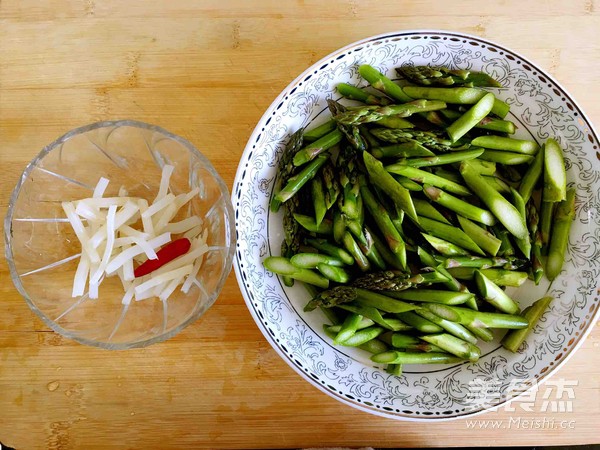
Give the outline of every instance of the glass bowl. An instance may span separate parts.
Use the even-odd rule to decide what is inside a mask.
[[[230,271],[235,245],[233,210],[227,187],[210,162],[189,142],[159,127],[135,121],[111,121],[91,124],[69,132],[43,149],[24,171],[12,194],[5,222],[6,257],[13,282],[30,307],[52,330],[81,343],[108,349],[124,349],[146,346],[169,338],[200,317],[215,301]],[[186,295],[178,288],[165,303],[156,298],[131,303],[127,309],[121,302],[124,292],[118,277],[107,278],[100,284],[99,299],[91,300],[85,295],[73,298],[71,292],[81,246],[62,210],[61,202],[90,197],[100,177],[111,180],[104,196],[115,196],[122,185],[133,196],[152,200],[158,191],[162,168],[166,163],[175,166],[169,187],[175,195],[199,188],[199,194],[189,203],[185,214],[199,216],[208,232],[207,244],[209,249],[195,283]]]

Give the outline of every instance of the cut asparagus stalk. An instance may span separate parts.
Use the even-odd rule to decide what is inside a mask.
[[[549,138],[544,145],[544,181],[543,198],[544,202],[558,202],[566,199],[566,172],[563,154],[562,150],[556,140]]]
[[[506,228],[512,234],[517,238],[524,239],[528,234],[527,227],[523,218],[517,209],[498,192],[487,183],[480,175],[470,168],[467,162],[461,166],[461,174],[467,184],[476,194],[496,217]]]
[[[538,300],[524,311],[523,316],[528,319],[529,325],[525,328],[517,330],[514,330],[506,334],[502,341],[503,347],[514,353],[518,351],[521,345],[534,328],[539,320],[548,308],[553,298],[548,296]]]
[[[523,140],[500,136],[492,135],[488,136],[480,136],[472,140],[470,144],[477,146],[490,149],[520,153],[528,155],[534,155],[541,149],[535,141]]]
[[[460,358],[446,353],[415,353],[392,351],[388,351],[370,357],[373,362],[384,364],[450,364],[464,361]]]
[[[266,258],[263,262],[264,267],[270,271],[283,276],[287,276],[296,280],[311,284],[326,289],[329,285],[329,280],[319,274],[308,269],[303,269],[295,267],[287,258],[272,256]]]
[[[463,359],[466,359],[474,362],[478,360],[481,354],[480,349],[472,343],[466,342],[448,333],[444,333],[440,334],[423,336],[420,338],[443,349],[449,353],[453,354]]]
[[[469,220],[459,215],[458,214],[457,219],[462,229],[481,249],[493,256],[496,256],[501,246],[501,241],[488,231]]]
[[[494,283],[479,271],[475,271],[474,278],[478,288],[483,298],[497,309],[502,312],[509,314],[518,314],[520,311],[518,304],[505,293],[499,286]]]
[[[453,321],[472,328],[499,328],[518,329],[527,327],[529,323],[527,318],[517,315],[513,315],[497,313],[493,313],[474,311],[470,309],[433,303],[428,303],[423,306],[435,314],[447,320]]]
[[[569,189],[566,195],[566,199],[558,204],[554,216],[554,220],[552,233],[550,241],[546,266],[546,275],[550,281],[554,280],[561,272],[564,261],[565,254],[568,243],[569,233],[575,214],[574,203],[575,205],[575,189]]]

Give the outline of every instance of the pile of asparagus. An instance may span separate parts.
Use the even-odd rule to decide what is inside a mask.
[[[364,64],[358,71],[371,87],[363,89],[343,83],[336,87],[341,96],[364,104],[352,107],[328,100],[332,119],[310,131],[300,130],[292,135],[280,161],[277,190],[271,202],[271,211],[283,210],[284,238],[280,255],[264,259],[265,268],[280,275],[289,287],[297,280],[304,283],[313,297],[304,310],[321,309],[331,323],[323,327],[336,345],[358,347],[372,353],[372,361],[387,365],[388,372],[400,375],[402,364],[449,363],[480,358],[477,342],[493,340],[492,328],[509,329],[501,344],[515,353],[552,299],[546,296],[522,312],[518,302],[506,295],[505,286],[519,286],[529,278],[538,284],[544,274],[552,281],[561,271],[574,212],[575,191],[567,188],[562,148],[550,137],[541,148],[535,141],[514,139],[515,125],[506,119],[510,106],[480,87],[499,87],[498,82],[484,73],[431,67],[399,67],[400,84],[392,81],[372,67]]]

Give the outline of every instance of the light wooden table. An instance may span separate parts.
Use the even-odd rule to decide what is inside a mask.
[[[254,125],[275,96],[305,68],[328,53],[355,40],[388,31],[419,28],[457,30],[493,39],[527,56],[555,76],[580,103],[593,122],[600,125],[600,5],[592,0],[553,0],[486,2],[475,0],[447,2],[411,1],[349,1],[145,0],[1,0],[0,11],[0,205],[5,212],[9,196],[24,166],[43,146],[68,130],[97,120],[127,118],[153,123],[186,137],[210,158],[231,187],[238,160]],[[479,418],[509,421],[511,417],[574,420],[574,429],[469,429],[465,420],[434,425],[393,421],[365,414],[336,402],[304,381],[277,356],[259,332],[245,306],[232,273],[218,302],[202,319],[171,340],[142,350],[110,352],[75,344],[48,330],[14,290],[3,259],[0,263],[0,441],[21,449],[120,448],[255,448],[341,445],[404,446],[466,446],[598,443],[600,439],[600,330],[598,326],[582,347],[555,377],[579,380],[573,413],[541,413],[541,398],[532,412],[496,412]]]

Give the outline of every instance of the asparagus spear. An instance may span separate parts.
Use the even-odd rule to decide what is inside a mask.
[[[303,144],[303,130],[302,128],[298,130],[291,136],[289,141],[283,151],[278,167],[278,183],[275,190],[279,191],[281,187],[284,183],[287,183],[294,170],[293,159],[294,155],[300,150]],[[271,211],[277,212],[282,202],[274,197],[271,202]]]
[[[531,252],[531,267],[535,284],[538,285],[543,275],[544,271],[541,259],[541,254],[542,242],[541,233],[538,229],[539,218],[537,210],[533,201],[528,201],[527,208],[528,224],[531,234],[532,247]]]
[[[308,269],[296,268],[287,258],[272,256],[266,258],[263,262],[264,267],[268,270],[277,274],[290,277],[296,280],[302,281],[326,289],[329,285],[329,280],[328,280],[319,274]]]
[[[407,102],[413,100],[407,95],[406,95],[401,87],[394,83],[388,78],[372,66],[365,64],[359,67],[359,74],[376,89],[383,92],[392,98],[401,102]]]
[[[510,193],[511,186],[504,181],[500,178],[496,176],[483,176],[483,179],[493,188],[499,193],[504,194]]]
[[[484,255],[484,253],[467,234],[458,228],[424,217],[420,217],[420,224],[427,233],[436,237],[443,239],[459,246],[479,255]]]
[[[328,279],[337,283],[346,283],[350,280],[350,276],[343,268],[332,265],[325,263],[319,263],[316,268],[324,277]]]
[[[419,167],[441,165],[453,163],[476,158],[480,156],[484,153],[485,150],[478,148],[468,150],[452,152],[440,155],[417,158],[413,158],[405,160],[405,164],[414,167]]]
[[[494,226],[493,231],[496,237],[502,242],[498,251],[498,256],[507,257],[512,256],[516,253],[509,237],[510,233],[504,228],[499,226]]]
[[[468,255],[470,253],[462,248],[454,244],[449,242],[424,233],[421,233],[427,242],[439,253],[444,256]]]
[[[401,320],[414,328],[418,331],[422,333],[437,333],[445,331],[441,327],[413,312],[414,311],[410,311],[400,314],[399,317]]]
[[[413,201],[418,216],[422,216],[441,222],[451,225],[444,215],[439,212],[431,203],[424,200],[415,198]]]
[[[516,269],[522,267],[527,264],[527,261],[513,257],[492,257],[494,258],[486,257],[464,256],[456,256],[451,258],[447,258],[442,260],[444,267],[448,268],[465,267],[484,269],[495,267],[501,267],[507,270]]]
[[[389,332],[382,335],[381,339],[388,344],[397,349],[425,352],[443,352],[443,350],[416,337],[396,332],[390,333]]]
[[[443,275],[433,272],[414,275],[401,271],[387,270],[386,271],[376,272],[361,276],[353,281],[352,286],[375,291],[401,291],[422,284],[429,284],[447,281],[447,278]]]
[[[375,247],[387,265],[397,270],[404,270],[402,263],[395,254],[391,252],[388,245],[367,226],[364,230],[365,237],[373,241]]]
[[[401,263],[402,267],[406,267],[406,249],[404,241],[396,228],[392,222],[390,217],[385,208],[379,203],[366,185],[361,187],[360,191],[365,205],[381,231],[393,253],[396,255]]]
[[[481,269],[461,267],[447,269],[449,274],[457,279],[468,280],[473,280],[476,271],[478,271],[494,283],[500,286],[512,286],[517,287],[522,285],[527,280],[528,276],[527,272],[525,272],[493,268],[485,269]]]
[[[298,253],[290,258],[290,262],[295,266],[299,268],[303,268],[312,269],[316,268],[318,264],[328,264],[332,266],[342,267],[345,263],[343,261],[337,258],[331,256],[315,253]]]
[[[474,277],[478,288],[483,298],[497,309],[502,312],[509,314],[518,314],[520,311],[518,304],[512,299],[498,286],[479,271],[475,271]]]
[[[543,198],[544,202],[556,202],[566,200],[566,172],[563,154],[562,150],[555,139],[548,138],[544,146],[544,181]]]
[[[393,178],[402,186],[406,189],[410,191],[416,192],[420,192],[424,189],[421,185],[410,179],[409,178],[398,175],[393,175]],[[413,202],[414,204],[414,200],[413,198]]]
[[[399,143],[405,143],[416,142],[432,150],[445,152],[446,151],[453,150],[453,143],[439,132],[405,129],[373,128],[371,131],[374,136],[378,139],[386,142],[398,144]]]
[[[293,161],[294,166],[298,167],[312,160],[327,150],[340,142],[342,138],[342,133],[338,130],[334,130],[316,141],[315,141],[297,152],[294,156]]]
[[[513,201],[514,205],[517,209],[525,221],[527,220],[526,213],[526,206],[524,200],[516,189],[511,188],[511,192],[513,196]],[[529,232],[524,239],[515,238],[515,242],[519,248],[526,258],[530,259],[531,249],[531,242]]]
[[[346,126],[336,121],[338,130],[340,131],[353,148],[358,151],[362,151],[366,150],[367,146],[365,139],[357,126]],[[346,112],[347,108],[335,100],[327,99],[328,108],[331,114],[334,118],[338,115]]]
[[[330,308],[336,306],[354,301],[357,297],[356,289],[346,286],[338,286],[331,289],[323,291],[313,297],[305,307],[303,311],[307,312],[312,311],[318,307]]]
[[[473,88],[444,88],[432,87],[404,86],[404,92],[414,98],[434,100],[438,100],[454,104],[475,104],[489,93],[484,90]],[[504,120],[509,111],[509,105],[498,99],[494,99],[493,106],[491,112]]]
[[[372,235],[364,228],[362,234],[365,239],[364,243],[358,242],[358,244],[362,252],[373,265],[380,270],[384,270],[387,268],[385,260],[376,245]]]
[[[382,118],[377,121],[377,125],[380,126],[393,129],[400,129],[413,128],[416,126],[412,122],[400,116],[396,116],[392,115],[393,116],[386,116]]]
[[[374,321],[377,324],[391,331],[404,331],[411,330],[412,327],[398,319],[388,317],[384,318],[379,310],[376,308],[368,306],[364,306],[352,303],[352,304],[345,303],[337,306],[341,309],[359,314]]]
[[[516,130],[516,127],[514,123],[506,120],[498,119],[493,117],[487,116],[478,123],[475,127],[492,131],[500,132],[501,133],[514,134]],[[461,116],[461,112],[449,109],[439,110],[439,114],[445,117],[445,118],[454,120]]]
[[[492,93],[487,93],[479,100],[466,112],[445,129],[451,138],[455,142],[463,136],[474,127],[478,123],[489,114],[493,107],[495,98]]]
[[[529,155],[534,155],[541,149],[535,141],[523,140],[500,136],[492,135],[480,136],[472,140],[471,144],[489,149],[514,152]]]
[[[326,239],[318,238],[308,238],[306,240],[307,244],[320,251],[330,256],[335,260],[341,261],[343,264],[350,265],[354,264],[354,260],[350,254],[344,250],[330,243]]]
[[[315,220],[317,227],[320,225],[324,218],[327,211],[327,208],[325,200],[325,195],[322,181],[320,177],[314,177],[311,182],[311,191],[315,216]]]
[[[535,326],[544,313],[548,308],[553,298],[548,296],[540,299],[535,302],[523,312],[523,316],[529,321],[529,325],[525,328],[517,330],[514,330],[506,334],[502,341],[502,346],[513,353],[517,352],[521,345]]]
[[[362,317],[357,327],[357,330],[359,330],[371,327],[371,326],[376,325],[374,321],[366,317]],[[331,331],[335,333],[339,333],[342,328],[342,324],[340,322],[339,324],[333,325],[327,325],[329,331]],[[334,308],[328,308],[331,310]],[[358,313],[354,313],[352,314],[356,314]]]
[[[370,265],[369,261],[366,257],[362,252],[359,246],[352,236],[348,231],[345,231],[342,237],[342,243],[347,251],[351,254],[357,264],[362,271],[367,271],[370,269]]]
[[[283,189],[274,197],[274,202],[283,203],[287,201],[292,197],[309,181],[315,176],[318,171],[327,161],[329,157],[329,153],[322,153],[303,168],[299,173],[288,179],[287,183]]]
[[[442,177],[420,169],[401,164],[393,164],[385,167],[388,172],[404,176],[420,183],[425,183],[448,191],[460,195],[471,195],[471,192],[464,186]]]
[[[401,313],[414,310],[418,307],[404,302],[383,294],[360,288],[354,288],[357,296],[356,303],[362,306],[366,306],[373,307],[385,312],[394,313]]]
[[[343,238],[346,231],[346,225],[345,220],[338,208],[334,208],[332,216],[332,230],[334,241],[339,244],[343,244]]]
[[[501,241],[488,231],[464,217],[458,214],[457,219],[462,229],[481,249],[493,256],[496,256],[500,248]]]
[[[376,339],[379,335],[385,331],[384,327],[372,326],[364,329],[360,329],[354,333],[354,335],[339,344],[348,347],[357,347],[370,352],[371,353],[378,353],[386,351],[387,347],[383,342]],[[334,339],[339,331],[340,330],[334,331],[334,327],[325,325],[324,328],[325,333],[332,339]]]
[[[356,100],[367,104],[374,105],[386,105],[391,103],[387,98],[379,96],[374,95],[364,90],[346,83],[340,83],[336,86],[338,91],[342,96],[352,100]]]
[[[445,353],[437,353],[433,352],[427,353],[414,353],[408,352],[389,351],[374,355],[370,358],[374,362],[384,364],[451,364],[461,362],[461,358]]]
[[[515,124],[513,122],[505,120],[493,118],[488,116],[482,119],[475,127],[491,131],[495,131],[501,133],[514,134],[516,130]]]
[[[542,201],[541,203],[540,222],[540,231],[542,246],[542,254],[547,254],[548,247],[547,246],[550,240],[550,235],[552,230],[554,211],[556,203],[552,202],[548,202]]]
[[[517,209],[492,187],[477,173],[467,163],[461,165],[461,174],[467,184],[506,228],[512,234],[516,237],[523,239],[529,234],[523,218]]]
[[[450,305],[456,305],[464,303],[469,299],[474,297],[474,294],[466,292],[460,292],[425,289],[409,289],[405,290],[386,292],[388,296],[398,299],[430,303],[428,302],[440,303]]]
[[[558,203],[554,217],[553,228],[548,253],[548,257],[546,265],[546,275],[550,281],[554,280],[560,273],[564,262],[564,257],[568,243],[569,233],[575,214],[575,189],[569,189],[566,194],[566,199]]]
[[[464,217],[489,225],[493,225],[496,223],[496,219],[491,212],[478,207],[470,203],[453,196],[433,186],[425,184],[423,192],[431,200],[451,210]]]
[[[502,151],[486,150],[481,154],[480,158],[487,161],[499,163],[505,166],[525,164],[529,164],[534,160],[534,156],[518,153]]]
[[[336,202],[339,196],[341,191],[341,187],[339,183],[338,178],[335,172],[335,169],[331,163],[331,160],[322,167],[320,174],[322,179],[324,191],[325,203],[326,209],[329,210]]]
[[[437,166],[432,168],[434,174],[446,179],[454,182],[458,184],[462,183],[462,178],[458,172],[444,167],[437,167]]]
[[[329,133],[333,131],[337,128],[337,123],[332,118],[326,122],[308,131],[304,131],[303,137],[306,142],[313,142]]]
[[[425,86],[436,85],[442,86],[465,85],[487,87],[503,87],[500,83],[490,76],[482,72],[477,72],[466,70],[454,70],[443,67],[415,66],[403,66],[395,69],[399,76],[406,78],[417,84]]]
[[[408,141],[403,143],[380,147],[375,147],[371,149],[371,154],[376,158],[380,159],[384,158],[401,157],[433,156],[435,154],[417,142],[413,141]]]
[[[526,318],[518,315],[513,315],[497,313],[493,313],[474,311],[470,309],[433,303],[429,303],[424,306],[435,314],[445,319],[465,325],[474,328],[499,328],[518,329],[527,327],[529,323]]]
[[[447,332],[451,334],[464,341],[469,342],[473,344],[477,344],[477,337],[463,326],[457,323],[449,321],[438,316],[434,314],[430,311],[422,308],[415,310],[415,313],[432,322],[436,324],[442,328]]]
[[[437,262],[434,257],[421,247],[418,247],[417,252],[422,264],[432,268],[434,271],[439,273],[448,279],[448,281],[442,282],[447,289],[457,292],[468,292],[465,286],[460,283],[455,277],[451,275],[449,271]],[[471,308],[473,304],[473,309],[477,309],[474,299],[466,301],[466,304]]]
[[[478,360],[481,354],[479,348],[473,344],[465,341],[447,333],[440,334],[422,336],[421,339],[422,339],[441,348],[449,353],[453,354],[463,359],[466,359],[474,362]]]
[[[446,107],[445,102],[422,100],[415,100],[410,102],[399,105],[375,106],[366,106],[354,109],[348,109],[344,112],[334,116],[334,119],[340,124],[347,126],[359,125],[379,121],[385,117],[394,116],[402,118],[409,117],[414,114],[420,112],[442,109]]]
[[[335,337],[333,341],[334,345],[338,345],[342,344],[353,336],[354,336],[363,317],[359,314],[351,313],[345,318],[340,330]]]
[[[400,185],[384,168],[382,163],[368,153],[363,151],[363,157],[365,165],[370,177],[371,182],[377,186],[389,196],[392,201],[410,217],[418,223],[418,218],[409,191]]]
[[[480,158],[478,159],[473,159],[469,161],[469,166],[474,170],[481,175],[492,176],[496,173],[496,163],[492,161],[488,161]],[[460,165],[457,166],[460,168]]]
[[[402,375],[402,364],[388,364],[385,369],[386,373],[388,373],[395,376],[399,376],[398,377]]]
[[[325,219],[318,225],[313,217],[297,213],[292,215],[295,219],[302,227],[311,232],[321,234],[332,234],[332,221]]]
[[[524,202],[527,203],[528,202],[535,187],[542,174],[544,163],[544,151],[538,151],[533,162],[529,166],[526,172],[522,178],[519,187],[519,193],[522,197]]]

